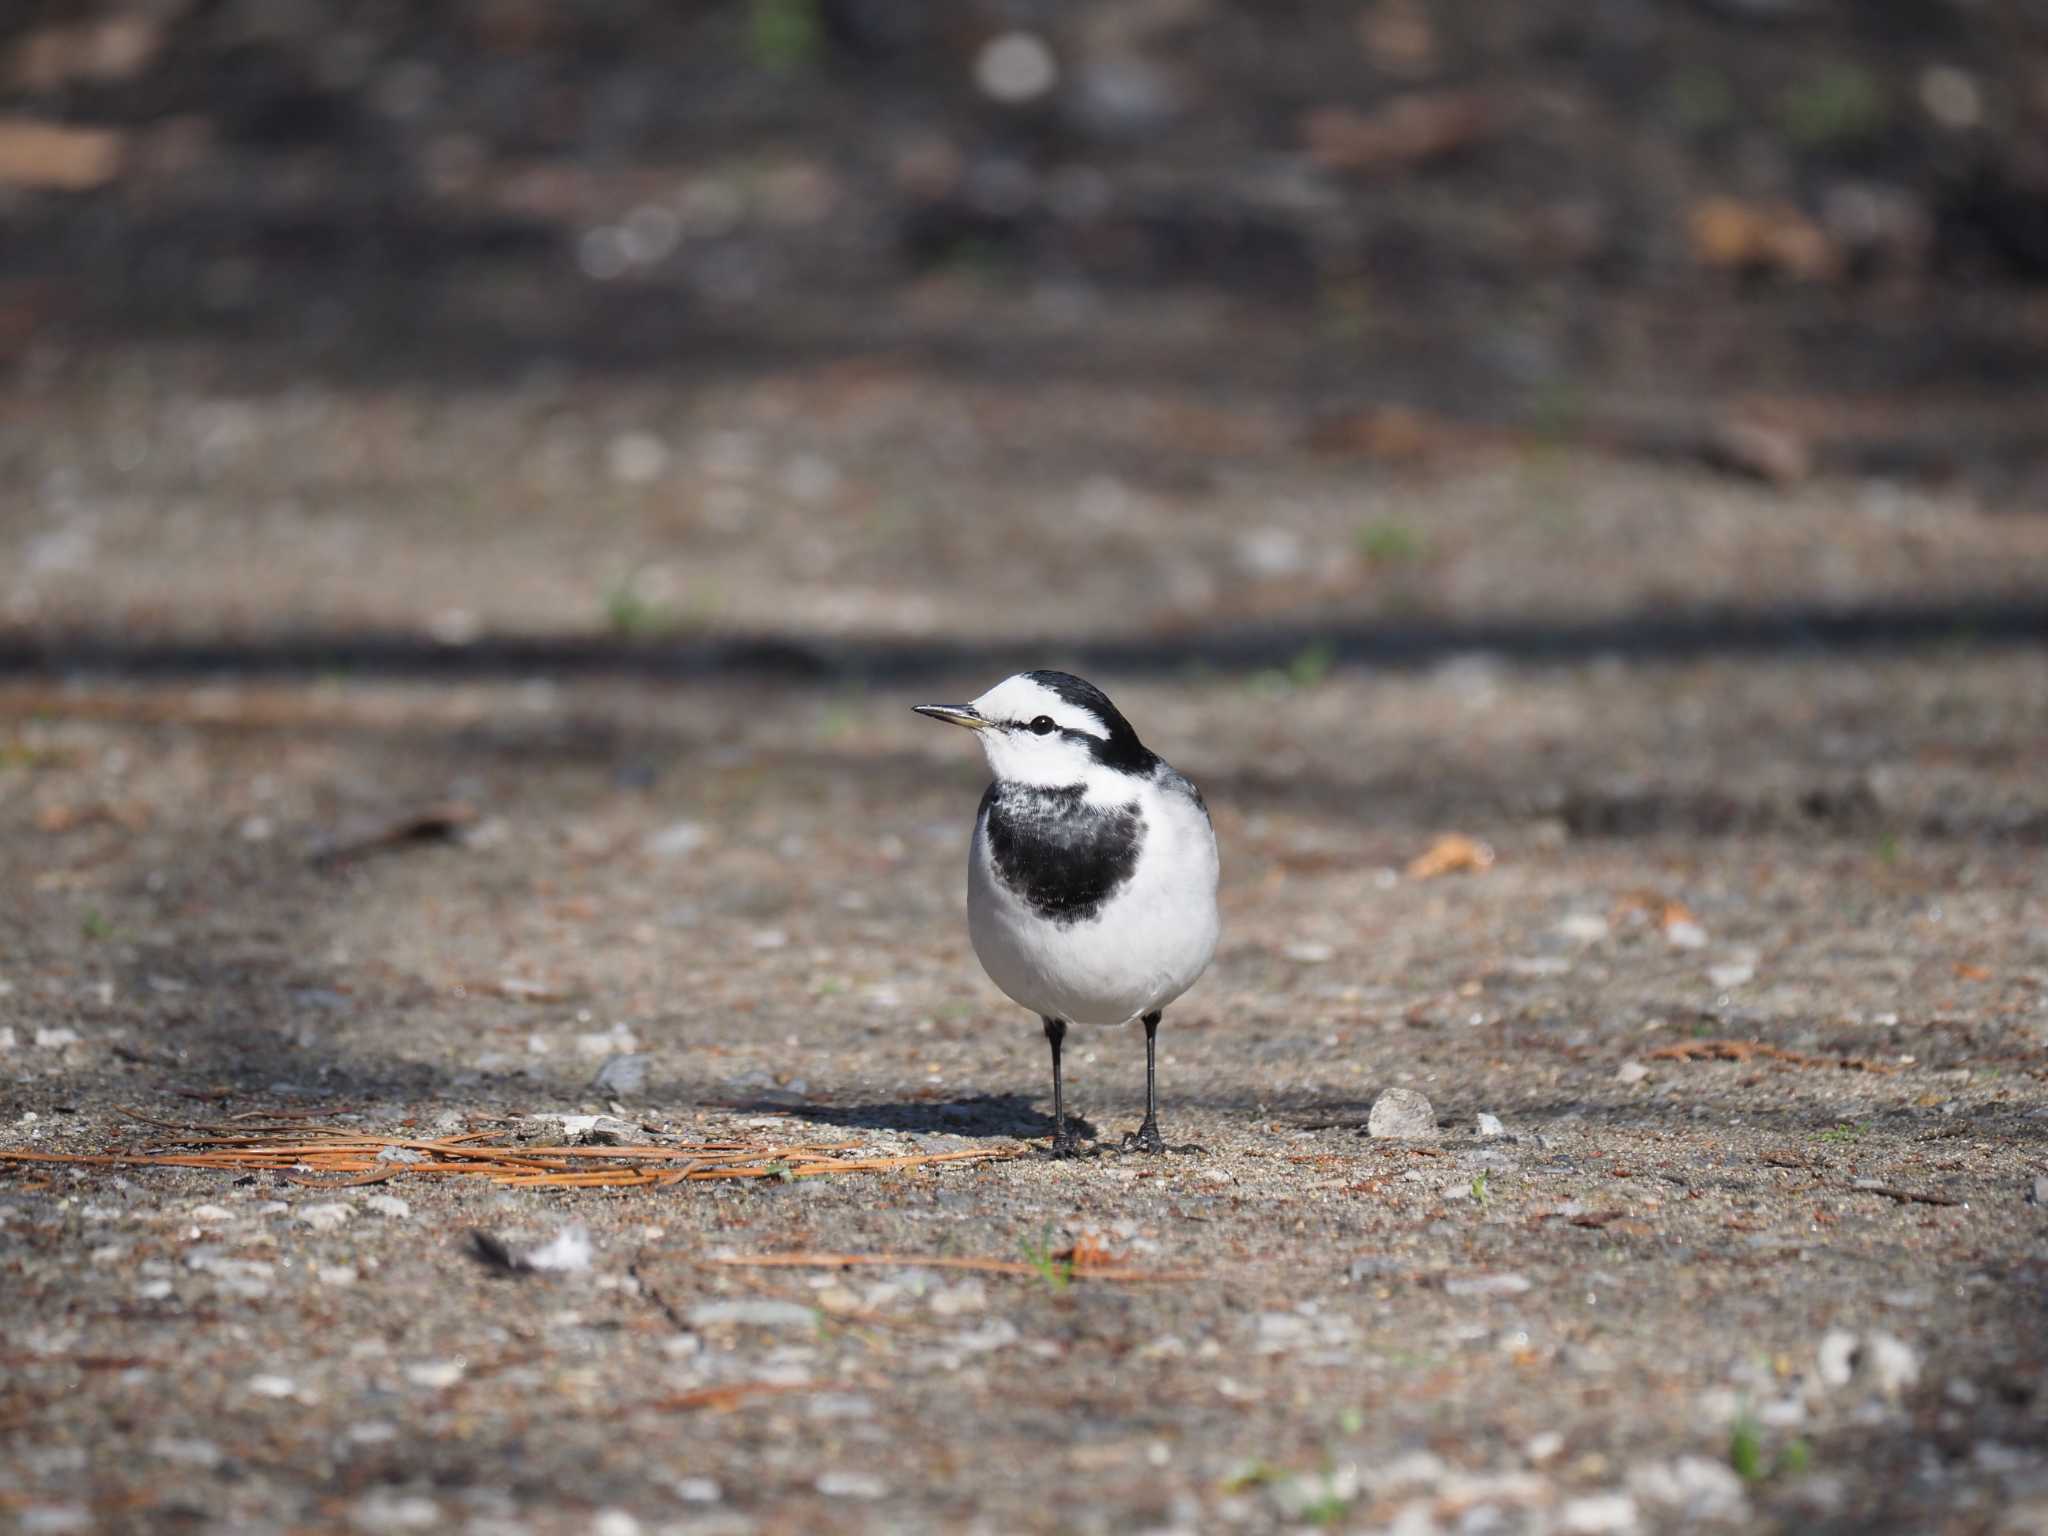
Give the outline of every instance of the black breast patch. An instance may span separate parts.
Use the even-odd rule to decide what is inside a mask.
[[[991,785],[981,804],[991,858],[1000,882],[1041,916],[1063,927],[1090,919],[1134,873],[1146,828],[1135,804],[1110,809],[1085,805],[1080,785],[1050,790],[1014,785]]]

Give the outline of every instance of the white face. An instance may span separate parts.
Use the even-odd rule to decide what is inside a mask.
[[[1092,711],[1065,700],[1027,675],[1018,674],[1003,681],[972,702],[974,707],[991,725],[975,732],[995,776],[1004,781],[1044,787],[1107,784],[1114,776],[1095,759],[1088,742],[1066,732],[1106,743],[1110,730]]]

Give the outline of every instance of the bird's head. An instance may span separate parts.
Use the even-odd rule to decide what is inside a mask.
[[[917,712],[974,730],[997,781],[1049,788],[1077,785],[1108,788],[1119,775],[1149,775],[1158,760],[1142,745],[1133,728],[1102,691],[1081,678],[1052,670],[1014,674],[965,706],[916,706]]]

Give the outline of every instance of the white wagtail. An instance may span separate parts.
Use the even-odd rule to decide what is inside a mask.
[[[1040,1015],[1052,1055],[1056,1156],[1074,1156],[1077,1144],[1066,1123],[1061,1065],[1062,1044],[1069,1025],[1144,1022],[1147,1054],[1146,1119],[1123,1145],[1155,1153],[1166,1150],[1157,1126],[1155,1044],[1161,1013],[1205,971],[1218,941],[1218,849],[1208,812],[1197,788],[1147,748],[1100,688],[1057,670],[1014,674],[966,706],[917,706],[917,712],[976,731],[995,778],[980,803],[969,858],[968,910],[971,941],[989,976],[1009,998]]]

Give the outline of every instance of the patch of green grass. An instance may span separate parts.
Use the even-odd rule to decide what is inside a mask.
[[[1883,132],[1890,120],[1891,108],[1880,80],[1870,71],[1857,63],[1838,59],[1786,91],[1778,102],[1778,125],[1796,147],[1816,151],[1838,150],[1869,142]]]
[[[1488,1205],[1490,1199],[1487,1181],[1488,1175],[1484,1169],[1473,1176],[1471,1183],[1471,1196],[1482,1209]]]
[[[1306,647],[1287,663],[1286,672],[1289,683],[1296,688],[1309,688],[1325,680],[1335,664],[1336,652],[1334,645],[1326,640],[1317,640]]]
[[[606,595],[604,606],[607,623],[613,633],[626,638],[639,638],[659,633],[673,627],[673,617],[667,608],[642,596],[630,578],[614,586]]]
[[[1334,1525],[1350,1511],[1353,1499],[1331,1492],[1304,1504],[1298,1511],[1299,1518],[1309,1525],[1318,1527]]]
[[[1020,1251],[1050,1289],[1055,1292],[1064,1291],[1074,1278],[1074,1267],[1071,1261],[1059,1258],[1053,1251],[1049,1235],[1036,1243],[1027,1238],[1020,1241]]]
[[[1736,1421],[1732,1431],[1728,1455],[1731,1468],[1746,1482],[1760,1481],[1764,1475],[1761,1430],[1756,1420],[1745,1412]]]
[[[751,0],[749,11],[749,38],[751,55],[759,68],[788,75],[814,67],[822,54],[823,28],[818,0]]]
[[[1365,1427],[1365,1415],[1361,1408],[1355,1406],[1345,1408],[1340,1414],[1338,1420],[1339,1429],[1344,1433],[1353,1435],[1362,1433]]]
[[[114,937],[115,930],[110,920],[96,908],[87,908],[81,917],[81,932],[85,938],[95,941],[105,941]]]
[[[1895,833],[1885,832],[1878,840],[1875,852],[1880,863],[1888,866],[1896,864],[1900,855],[1901,847],[1899,839]]]
[[[1825,1143],[1839,1145],[1852,1144],[1860,1140],[1867,1128],[1866,1124],[1850,1122],[1842,1122],[1831,1128],[1820,1133],[1818,1139]]]
[[[1284,1474],[1281,1469],[1262,1459],[1254,1459],[1242,1464],[1222,1481],[1222,1491],[1229,1493],[1240,1493],[1278,1481]]]
[[[1804,1440],[1795,1438],[1778,1447],[1775,1454],[1767,1456],[1761,1426],[1754,1416],[1745,1411],[1737,1419],[1732,1429],[1728,1456],[1731,1468],[1745,1483],[1759,1483],[1781,1476],[1796,1476],[1805,1471],[1810,1463],[1810,1448]]]
[[[786,1161],[780,1160],[774,1160],[765,1165],[766,1172],[781,1182],[794,1182],[796,1175],[792,1165]]]
[[[1317,640],[1306,646],[1281,667],[1265,669],[1252,675],[1249,685],[1254,692],[1267,697],[1278,697],[1293,692],[1312,688],[1325,680],[1336,664],[1337,654],[1334,644],[1327,640]]]
[[[1412,564],[1421,559],[1425,551],[1425,540],[1420,532],[1402,523],[1380,520],[1362,526],[1355,537],[1358,554],[1369,564],[1377,568]]]

